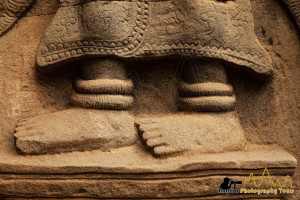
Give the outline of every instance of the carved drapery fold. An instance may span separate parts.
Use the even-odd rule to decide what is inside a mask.
[[[299,29],[300,27],[300,1],[298,0],[283,0],[286,4],[288,7],[290,11],[294,17],[298,26]]]
[[[1,5],[0,10],[0,36],[2,35],[10,29],[18,20],[25,12],[35,0],[2,0],[1,2],[0,0]],[[284,1],[287,6],[297,22],[298,28],[300,28],[300,1],[296,0],[282,0],[280,1]],[[67,6],[68,1],[61,1],[61,4],[66,4]]]
[[[23,15],[30,6],[35,0],[4,0],[1,5],[0,12],[0,36],[6,32],[17,22],[19,18],[23,16]]]

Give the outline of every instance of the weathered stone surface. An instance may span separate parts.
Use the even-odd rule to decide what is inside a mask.
[[[283,0],[287,5],[289,8],[295,19],[299,29],[300,29],[300,2],[296,0]]]
[[[16,139],[16,146],[19,152],[23,154],[36,154],[55,153],[101,149],[111,149],[131,145],[137,142],[138,137],[134,123],[134,118],[127,112],[92,110],[76,108],[51,114],[36,116],[38,117],[22,120],[18,125],[14,136]]]
[[[96,197],[102,199],[170,199],[168,198],[177,199],[181,198],[188,199],[198,197],[217,196],[222,200],[224,195],[219,195],[217,191],[220,184],[225,176],[215,176],[211,177],[189,178],[184,178],[152,180],[121,180],[123,179],[115,180],[111,179],[107,180],[73,180],[75,179],[67,180],[47,180],[49,181],[41,180],[6,180],[0,185],[2,191],[7,191],[7,193],[2,192],[7,196],[12,192],[14,192],[14,196],[33,197],[38,197],[41,193],[43,196],[54,197],[59,197],[63,198],[68,197],[80,197],[91,198]],[[252,199],[254,195],[241,194],[239,195],[231,195],[230,199]],[[286,194],[272,195],[267,195],[261,194],[260,197],[276,198],[288,196]],[[232,176],[233,180],[242,180],[248,177],[246,176]],[[272,176],[271,179],[284,179],[284,177],[276,176]],[[17,191],[10,189],[18,187]],[[265,189],[269,187],[263,187],[260,189]]]
[[[0,36],[9,30],[17,21],[20,17],[24,15],[24,13],[28,10],[30,6],[34,1],[35,0],[5,0],[2,2],[0,2]]]
[[[55,13],[59,7],[60,0],[46,0],[48,1],[40,0],[33,0],[34,2],[32,5],[32,6],[25,15],[25,17],[38,16],[48,15],[55,14]]]
[[[108,152],[98,150],[83,152],[75,152],[59,154],[34,156],[23,156],[18,154],[9,143],[3,143],[0,156],[0,172],[3,174],[37,174],[41,175],[46,174],[67,174],[96,173],[108,173],[107,176],[112,175],[109,173],[123,174],[122,176],[127,177],[132,173],[140,173],[146,176],[149,173],[159,173],[168,172],[168,174],[160,174],[156,176],[167,176],[173,177],[169,173],[200,171],[198,172],[203,175],[210,172],[208,170],[224,170],[225,175],[227,170],[232,170],[239,169],[242,171],[237,172],[238,176],[244,170],[251,170],[269,168],[280,169],[284,167],[283,174],[291,174],[291,171],[294,171],[297,164],[296,159],[288,153],[275,146],[248,145],[245,149],[241,151],[218,153],[212,153],[172,157],[160,159],[154,157],[146,151],[144,149],[141,144],[112,150]]]
[[[195,153],[218,152],[238,150],[242,149],[245,145],[244,131],[243,130],[238,119],[232,111],[227,113],[223,113],[217,114],[213,113],[207,114],[198,114],[182,113],[170,115],[166,115],[159,117],[146,118],[138,119],[136,122],[141,135],[146,145],[152,149],[155,155],[162,156],[188,152],[189,153]]]
[[[89,2],[74,1],[62,3],[46,32],[37,53],[37,64],[40,65],[40,70],[46,70],[50,65],[81,58],[95,56],[115,56],[129,58],[139,57],[144,58],[148,57],[152,58],[182,55],[186,56],[216,58],[247,67],[259,73],[270,74],[272,67],[270,58],[257,39],[255,33],[250,1],[241,0],[231,1],[181,0],[165,1],[151,1],[147,0],[137,1],[113,1],[109,4],[102,0]]]
[[[71,153],[55,155],[33,156],[22,156],[14,152],[7,153],[7,147],[5,147],[6,153],[0,155],[1,160],[0,165],[0,195],[9,196],[13,192],[15,197],[36,197],[41,196],[54,197],[117,198],[129,198],[133,199],[138,198],[176,198],[201,197],[218,195],[217,190],[224,177],[229,176],[235,180],[243,180],[253,173],[258,176],[262,174],[264,167],[267,167],[271,173],[271,179],[283,180],[286,175],[292,175],[296,166],[296,161],[294,157],[287,153],[275,147],[265,146],[249,146],[248,150],[236,152],[213,154],[207,154],[178,157],[163,159],[156,159],[143,150],[140,146],[132,146],[109,152],[96,151]],[[232,196],[231,199],[238,199],[242,196]],[[274,198],[277,196],[269,196],[269,198]],[[263,186],[268,188],[268,184]],[[245,194],[244,198],[249,197]]]
[[[197,114],[183,113],[147,118],[135,119],[127,112],[91,110],[75,108],[64,111],[43,115],[28,119],[22,120],[17,126],[15,135],[16,141],[16,146],[19,152],[26,155],[31,154],[40,154],[79,151],[99,149],[108,149],[117,148],[134,144],[139,140],[138,131],[139,131],[145,145],[152,149],[154,154],[158,156],[166,156],[181,153],[197,153],[230,151],[242,149],[245,144],[244,132],[237,117],[232,112],[221,114]]]
[[[235,71],[228,70],[229,74],[229,83],[233,85],[234,93],[237,98],[237,113],[245,130],[245,134],[248,141],[261,144],[278,144],[293,154],[299,159],[299,108],[298,104],[299,94],[299,69],[298,65],[299,55],[299,38],[287,8],[275,0],[265,0],[261,1],[251,1],[256,35],[271,57],[274,64],[274,77],[267,82],[261,82],[250,80],[248,75]],[[51,75],[42,75],[35,72],[35,65],[34,56],[41,37],[52,16],[46,16],[32,17],[36,11],[32,11],[24,18],[9,32],[0,38],[0,66],[1,89],[0,98],[1,114],[0,125],[1,130],[0,137],[1,145],[6,146],[4,142],[9,142],[10,147],[0,151],[8,156],[2,156],[3,160],[12,160],[18,166],[24,157],[15,157],[7,151],[12,150],[13,154],[17,155],[14,148],[12,137],[15,126],[20,119],[69,108],[69,97],[71,92],[70,75],[75,72],[70,70],[55,72]],[[132,75],[135,87],[133,93],[135,97],[134,105],[129,112],[146,117],[154,117],[158,114],[172,113],[177,112],[177,80],[182,69],[179,60],[163,60],[148,62],[129,63],[128,73]],[[21,183],[22,188],[32,184],[38,188],[37,182],[42,179],[52,179],[53,175],[46,176],[48,169],[43,169],[39,175],[33,177],[34,172],[23,176],[7,175],[4,171],[1,175],[9,186],[18,191],[17,185]],[[40,5],[47,5],[41,13],[54,13],[48,6],[53,1],[49,0],[49,4],[38,1]],[[53,185],[40,181],[41,185],[45,186],[45,191],[51,191],[47,194],[53,194]],[[236,171],[228,171],[220,170],[213,175],[240,174]],[[31,155],[27,163],[44,163],[49,157],[43,157],[37,161],[33,161]],[[64,175],[55,178],[65,180],[71,177],[74,184],[78,183],[71,174],[68,178]],[[291,168],[278,172],[278,175],[287,174],[292,175]],[[94,177],[94,175],[83,174],[75,178],[85,180],[89,177]],[[70,158],[64,161],[65,155],[58,161],[65,164],[72,163]],[[299,167],[296,171],[294,182],[299,182]],[[285,199],[299,199],[299,195],[295,194]],[[161,177],[152,173],[146,178]],[[71,191],[70,186],[64,185],[67,193]],[[88,185],[92,188],[99,183],[94,182]],[[116,175],[108,178],[116,180],[120,177]],[[267,158],[275,154],[269,155],[256,153]],[[12,170],[16,168],[7,165],[5,167]],[[93,194],[98,189],[92,189],[89,194]],[[206,180],[198,178],[197,184],[202,185],[198,182]],[[216,165],[212,161],[206,165]],[[277,155],[287,157],[286,153]],[[232,196],[221,198],[233,199]],[[171,181],[178,175],[177,171]],[[214,197],[214,199],[220,199],[219,195]],[[74,69],[76,64],[69,65]],[[257,166],[249,164],[250,168]],[[62,187],[56,187],[58,192]],[[124,148],[120,152],[127,152]],[[263,158],[259,165],[263,165]],[[194,196],[192,199],[201,199]],[[194,62],[193,57],[189,61]],[[36,165],[31,169],[37,169]],[[64,184],[62,180],[58,184]],[[243,197],[235,197],[239,200]],[[183,173],[185,178],[187,173]],[[190,183],[194,183],[190,178]],[[167,175],[170,173],[161,173]]]

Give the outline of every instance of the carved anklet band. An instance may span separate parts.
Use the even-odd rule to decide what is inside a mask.
[[[130,80],[109,79],[107,79],[86,80],[79,79],[75,81],[75,85],[76,91],[81,92],[79,93],[99,94],[130,94],[133,90],[133,82]]]
[[[184,82],[180,82],[178,88],[179,86],[179,92],[180,96],[187,97],[209,96],[232,96],[233,94],[233,89],[231,85],[220,83],[215,83],[211,82],[203,83],[189,84]]]
[[[87,108],[102,109],[124,110],[128,109],[129,108],[133,105],[134,99],[132,96],[118,95],[98,94],[85,94],[73,93],[71,97],[71,104],[75,106]]]
[[[181,109],[188,110],[198,111],[213,112],[229,111],[234,110],[235,104],[236,101],[235,96],[205,96],[201,97],[179,98],[179,106]]]

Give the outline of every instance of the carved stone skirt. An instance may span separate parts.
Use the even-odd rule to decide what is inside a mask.
[[[155,58],[178,56],[192,56],[196,58],[212,58],[221,59],[253,70],[258,73],[269,74],[272,68],[271,59],[258,40],[254,32],[254,23],[249,0],[238,0],[225,2],[214,0],[112,0],[84,0],[61,0],[61,5],[44,35],[37,53],[37,63],[41,70],[51,69],[55,65],[80,59],[90,57],[112,56],[124,59]]]

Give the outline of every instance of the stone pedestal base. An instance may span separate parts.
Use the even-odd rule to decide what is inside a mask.
[[[108,152],[95,151],[68,153],[55,155],[25,156],[18,155],[13,149],[3,148],[0,154],[0,198],[7,199],[16,199],[29,198],[36,199],[53,198],[59,199],[63,198],[70,199],[168,199],[249,199],[257,198],[282,199],[287,195],[278,192],[277,196],[273,194],[235,194],[223,195],[218,193],[218,189],[224,178],[228,177],[235,181],[243,181],[243,185],[237,185],[236,189],[247,188],[257,188],[253,183],[253,176],[247,181],[252,172],[257,184],[261,181],[263,171],[267,168],[262,184],[259,188],[279,188],[279,184],[275,187],[270,180],[275,183],[278,179],[282,185],[287,179],[285,188],[289,188],[293,180],[286,177],[293,175],[297,162],[293,156],[278,148],[267,146],[248,146],[244,151],[213,154],[206,154],[160,159],[155,158],[140,146],[136,145]]]

